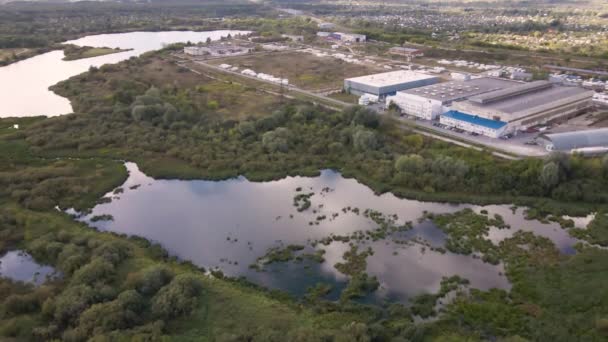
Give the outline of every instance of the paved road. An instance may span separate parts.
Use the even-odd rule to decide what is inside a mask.
[[[451,137],[478,145],[482,145],[509,153],[524,157],[542,157],[547,155],[548,153],[543,147],[536,145],[526,145],[525,142],[532,140],[536,137],[537,134],[529,134],[523,133],[508,140],[496,139],[483,136],[474,136],[445,129],[433,126],[431,122],[424,120],[415,120],[416,125],[424,127],[426,129],[434,131]],[[414,121],[410,119],[403,119],[405,120]]]

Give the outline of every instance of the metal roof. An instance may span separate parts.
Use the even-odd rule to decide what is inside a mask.
[[[508,124],[506,122],[495,120],[493,120],[460,112],[458,111],[452,110],[443,114],[443,116],[451,118],[457,120],[467,122],[472,124],[489,128],[495,130],[501,129],[503,127]]]
[[[493,102],[504,100],[520,95],[526,94],[531,92],[549,88],[553,85],[547,81],[534,81],[536,82],[525,83],[512,87],[506,89],[502,89],[490,92],[473,97],[470,98],[470,101],[480,104],[487,104]]]
[[[401,84],[409,82],[422,80],[437,79],[436,76],[429,75],[418,72],[407,70],[399,70],[395,71],[369,75],[345,79],[346,81],[355,82],[376,87],[381,87]]]
[[[415,88],[398,92],[408,94],[417,95],[426,98],[446,102],[450,102],[456,100],[464,99],[471,96],[515,86],[521,83],[504,79],[484,77],[464,81],[453,81]]]
[[[596,129],[578,131],[559,133],[553,133],[543,134],[542,136],[551,142],[555,150],[569,150],[578,148],[593,147],[608,147],[608,128],[602,128]]]
[[[467,101],[454,103],[454,109],[465,112],[490,118],[496,116],[500,116],[503,121],[511,122],[551,110],[557,110],[567,105],[577,102],[591,100],[593,92],[579,87],[570,87],[554,85],[548,88],[527,93],[486,104],[479,104],[471,101],[472,97]],[[509,90],[517,87],[512,87],[505,90]]]

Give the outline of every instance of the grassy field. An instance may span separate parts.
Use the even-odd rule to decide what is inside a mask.
[[[243,69],[247,68],[259,72],[270,74],[276,77],[288,78],[291,85],[292,84],[306,90],[317,90],[341,88],[343,83],[343,78],[354,77],[379,72],[380,69],[350,63],[331,57],[318,57],[312,54],[303,52],[292,51],[290,52],[281,52],[217,59],[209,62],[214,65],[225,64],[229,64]]]
[[[358,97],[354,95],[343,92],[338,92],[329,95],[330,98],[336,99],[347,103],[356,104],[358,103]]]
[[[55,89],[63,95],[72,96],[78,93],[93,91],[106,98],[110,103],[115,95],[115,87],[121,88],[123,94],[128,97],[135,92],[142,92],[152,86],[161,89],[171,89],[178,104],[187,100],[187,105],[192,111],[205,112],[212,112],[215,118],[223,120],[230,119],[236,120],[264,115],[280,105],[280,97],[261,91],[254,87],[226,80],[216,78],[214,74],[198,74],[176,65],[173,61],[162,56],[153,56],[148,62],[129,65],[129,73],[114,66],[102,66],[103,76],[101,72],[96,75],[93,82],[87,82],[80,87],[71,88],[65,87],[67,83],[60,83]],[[111,78],[112,82],[108,82]]]
[[[0,49],[0,61],[2,61],[10,59],[15,55],[28,52],[31,49],[21,48],[7,48],[5,49]]]

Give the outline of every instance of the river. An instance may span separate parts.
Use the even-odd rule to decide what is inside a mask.
[[[70,41],[64,43],[82,46],[105,47],[133,50],[113,54],[71,61],[63,61],[64,53],[59,50],[46,53],[0,68],[0,117],[54,116],[72,113],[72,108],[68,99],[57,95],[48,89],[52,85],[86,71],[92,66],[98,67],[104,64],[119,62],[146,52],[160,49],[169,44],[181,42],[204,42],[209,38],[217,40],[228,35],[244,34],[249,32],[220,30],[204,32],[182,31],[154,32],[136,32],[112,34],[93,35]]]

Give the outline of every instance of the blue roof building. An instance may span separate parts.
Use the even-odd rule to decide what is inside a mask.
[[[458,128],[470,132],[496,138],[500,137],[507,127],[507,123],[503,121],[489,119],[469,114],[454,110],[451,110],[441,115],[440,119],[440,123],[452,127]]]

